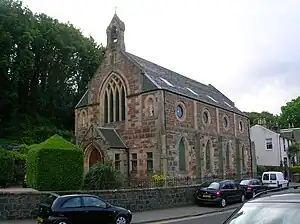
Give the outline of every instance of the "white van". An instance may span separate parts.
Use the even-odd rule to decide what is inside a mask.
[[[287,188],[289,185],[289,181],[284,179],[284,176],[282,172],[272,171],[267,171],[269,172],[264,172],[262,176],[262,180],[263,186],[270,188]]]

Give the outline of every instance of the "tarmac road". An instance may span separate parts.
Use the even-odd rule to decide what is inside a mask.
[[[231,215],[234,210],[230,210],[228,211],[215,213],[213,214],[198,216],[180,219],[167,221],[160,222],[156,222],[150,223],[148,224],[170,224],[168,223],[177,224],[198,224],[202,223],[207,224],[221,224]]]

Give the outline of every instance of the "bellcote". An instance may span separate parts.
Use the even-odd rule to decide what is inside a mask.
[[[118,50],[125,51],[124,33],[125,31],[125,23],[119,19],[119,17],[115,14],[112,19],[106,31],[107,35],[107,49],[111,51]]]

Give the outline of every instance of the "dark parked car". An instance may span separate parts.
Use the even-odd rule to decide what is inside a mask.
[[[197,204],[216,204],[222,206],[220,207],[225,207],[228,203],[237,202],[243,202],[245,199],[244,191],[235,181],[231,180],[224,180],[220,181],[216,181],[202,185],[195,191],[194,196],[195,200]]]
[[[132,214],[129,210],[120,207],[114,206],[104,201],[98,197],[93,195],[83,194],[67,195],[61,196],[54,194],[52,194],[48,197],[40,204],[38,214],[38,224],[81,224],[85,223],[92,224],[106,223],[119,224],[129,224],[132,219]]]
[[[256,198],[248,201],[241,206],[237,209],[233,213],[223,224],[243,224],[254,223],[261,224],[259,223],[270,224],[291,224],[298,223],[300,219],[300,193],[287,193],[285,194],[281,194]]]
[[[263,191],[264,189],[264,188],[260,180],[256,179],[246,179],[248,180],[243,180],[240,182],[240,186],[244,189],[245,193],[245,196],[248,198],[252,198],[257,194]]]

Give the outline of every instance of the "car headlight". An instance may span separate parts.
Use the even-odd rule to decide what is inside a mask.
[[[128,210],[129,213],[132,213],[130,212],[132,211]]]

